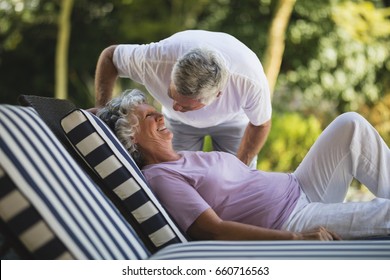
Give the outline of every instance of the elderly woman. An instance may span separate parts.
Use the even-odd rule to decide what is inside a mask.
[[[318,139],[295,172],[291,174],[271,172],[250,169],[233,155],[222,152],[176,152],[172,147],[173,134],[165,126],[163,116],[147,103],[144,95],[139,89],[126,92],[111,101],[97,113],[111,128],[138,164],[156,195],[182,229],[195,239],[244,240],[258,240],[317,239],[324,240],[361,238],[369,236],[390,234],[390,150],[374,128],[362,117],[356,113],[346,113],[335,119]],[[369,202],[343,202],[348,188],[353,178],[363,183],[377,197]]]

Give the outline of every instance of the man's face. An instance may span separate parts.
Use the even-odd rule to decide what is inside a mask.
[[[175,111],[184,112],[197,110],[203,108],[205,105],[198,100],[189,98],[190,97],[183,96],[179,94],[176,90],[176,88],[173,83],[171,83],[168,89],[168,95],[173,101],[173,106],[172,106]]]

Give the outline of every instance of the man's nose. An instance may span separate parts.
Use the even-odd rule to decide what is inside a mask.
[[[176,102],[174,100],[173,106],[172,106],[175,111],[180,111],[184,108]]]

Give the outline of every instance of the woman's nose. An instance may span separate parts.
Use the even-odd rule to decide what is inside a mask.
[[[157,113],[156,116],[157,120],[160,120],[164,118],[163,114],[159,113]]]

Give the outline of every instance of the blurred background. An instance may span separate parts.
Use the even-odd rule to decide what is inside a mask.
[[[202,29],[229,33],[250,47],[262,61],[273,95],[273,127],[267,142],[259,156],[258,169],[289,172],[295,169],[317,137],[335,116],[347,111],[356,111],[365,116],[376,128],[389,145],[390,138],[390,0],[355,1],[331,0],[115,0],[110,1],[96,0],[0,0],[0,103],[17,104],[17,97],[21,94],[28,94],[68,99],[81,108],[89,108],[94,106],[94,73],[99,54],[107,45],[123,43],[147,43],[159,41],[176,32],[188,29]],[[367,191],[358,182],[354,182],[354,188],[349,196],[349,200],[370,199]],[[123,89],[133,87],[143,88],[127,79],[120,79],[115,90],[118,94]]]

